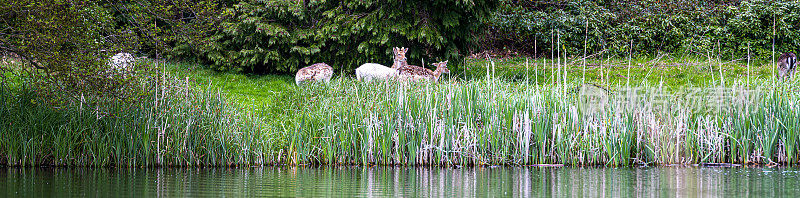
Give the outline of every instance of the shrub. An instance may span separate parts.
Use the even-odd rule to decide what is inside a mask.
[[[128,78],[113,78],[108,75],[110,69],[108,63],[109,57],[118,52],[141,53],[151,51],[159,52],[178,44],[191,45],[208,30],[212,30],[216,15],[213,8],[218,5],[212,0],[181,0],[177,1],[155,0],[142,0],[131,2],[87,1],[70,1],[0,0],[0,28],[0,48],[0,54],[18,57],[23,64],[9,71],[23,76],[28,88],[43,92],[63,92],[64,98],[54,98],[54,100],[82,100],[86,97],[103,97],[127,99],[135,98],[137,93],[131,93],[123,90],[135,90]]]
[[[481,29],[481,24],[496,6],[496,2],[483,0],[465,2],[461,1],[438,0],[423,4],[394,0],[380,2],[376,1],[297,1],[277,0],[263,1],[249,0],[240,2],[224,11],[223,16],[226,20],[222,25],[222,29],[206,40],[204,44],[189,50],[197,50],[196,56],[219,70],[233,70],[253,72],[293,72],[299,68],[315,62],[325,62],[334,67],[335,71],[343,71],[352,69],[363,63],[372,62],[385,64],[391,61],[391,46],[404,46],[412,49],[408,55],[410,61],[415,62],[424,59],[430,62],[441,60],[456,59],[470,50],[477,41],[474,35]]]
[[[800,38],[795,28],[800,22],[797,12],[800,2],[792,1],[773,2],[764,0],[742,1],[628,1],[571,0],[551,2],[504,1],[500,9],[491,17],[484,47],[497,49],[505,48],[543,55],[551,53],[553,44],[559,36],[563,49],[571,55],[581,54],[585,44],[589,51],[600,51],[606,49],[619,54],[627,52],[632,41],[634,52],[649,54],[660,52],[703,54],[720,54],[726,57],[746,57],[749,43],[751,53],[756,56],[769,56],[772,52],[772,39],[775,38],[775,51],[796,50],[800,45]]]
[[[110,19],[108,13],[96,4],[91,2],[78,2],[74,3],[61,1],[45,2],[22,0],[20,1],[0,1],[0,26],[4,27],[0,32],[0,51],[4,54],[12,54],[20,58],[24,64],[19,70],[37,70],[31,68],[39,68],[42,72],[30,72],[35,74],[36,80],[42,80],[53,86],[64,87],[64,91],[102,90],[106,85],[115,83],[101,79],[99,75],[86,75],[100,73],[103,63],[101,50],[115,47],[105,40],[99,39],[113,31],[113,27],[107,23]],[[55,16],[72,16],[70,17],[53,17]]]
[[[728,7],[728,12],[733,13],[725,27],[727,31],[720,39],[726,43],[728,50],[733,51],[730,53],[746,54],[748,43],[755,53],[761,55],[772,55],[772,43],[774,38],[775,50],[777,52],[795,51],[800,50],[800,33],[798,30],[800,22],[800,2],[796,1],[778,1],[754,0],[752,1],[745,1],[739,6],[733,7]]]

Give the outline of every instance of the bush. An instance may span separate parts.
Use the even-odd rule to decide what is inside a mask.
[[[475,35],[480,32],[481,24],[496,6],[496,2],[484,0],[466,2],[462,1],[440,0],[422,4],[396,0],[384,1],[304,1],[273,0],[265,1],[249,0],[240,2],[224,11],[223,16],[226,20],[222,25],[222,29],[195,48],[185,49],[192,51],[201,60],[211,64],[215,69],[254,72],[293,72],[306,65],[318,62],[326,62],[340,72],[352,69],[363,63],[372,62],[387,64],[391,59],[391,47],[404,46],[412,49],[408,55],[410,61],[417,65],[423,58],[428,62],[457,59],[470,50],[477,41]]]
[[[777,52],[796,50],[800,45],[800,38],[796,29],[796,24],[800,24],[800,14],[791,11],[800,10],[800,2],[774,2],[762,0],[746,1],[629,1],[572,0],[568,1],[550,2],[504,1],[500,10],[491,17],[484,47],[487,48],[516,50],[543,55],[553,52],[552,47],[559,35],[563,49],[572,56],[583,53],[584,41],[590,53],[607,49],[618,54],[627,53],[632,42],[634,52],[647,54],[661,52],[703,54],[720,54],[726,57],[746,57],[749,43],[752,54],[758,56],[766,56],[772,54],[772,39],[775,38],[775,48]],[[775,29],[773,34],[773,19]]]
[[[725,27],[727,32],[719,39],[725,41],[726,47],[732,53],[745,54],[749,43],[754,53],[761,55],[771,55],[772,51],[772,43],[774,38],[775,52],[784,52],[791,51],[797,53],[800,48],[800,33],[798,30],[800,23],[800,2],[796,1],[783,1],[775,2],[763,0],[755,0],[753,1],[744,1],[740,6],[734,7],[729,7],[727,11],[732,14]]]
[[[104,61],[102,50],[116,48],[113,44],[101,38],[114,32],[113,26],[109,24],[110,18],[106,11],[93,2],[65,2],[61,1],[45,2],[26,0],[18,1],[0,1],[0,26],[4,27],[0,32],[0,53],[18,57],[24,65],[14,70],[24,74],[32,73],[36,80],[43,81],[55,87],[64,87],[63,91],[78,92],[90,90],[103,90],[110,84],[117,83],[103,78],[99,75],[91,75],[104,71],[103,65]],[[33,70],[36,72],[22,72],[25,70]],[[70,17],[52,17],[54,16],[72,16]]]
[[[214,11],[217,5],[213,0],[140,0],[132,2],[84,1],[72,1],[0,0],[0,28],[0,48],[0,54],[19,58],[21,63],[8,71],[23,76],[30,89],[64,92],[67,99],[78,100],[90,96],[124,99],[135,98],[137,94],[119,90],[135,90],[128,78],[116,78],[109,76],[108,58],[119,52],[140,53],[161,52],[180,43],[184,45],[193,45],[198,37],[206,37],[204,33],[212,29],[217,15]],[[135,70],[153,69],[147,67]]]

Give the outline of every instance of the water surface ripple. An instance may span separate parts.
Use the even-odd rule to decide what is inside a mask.
[[[356,197],[384,197],[388,196],[411,197],[525,197],[559,196],[598,197],[794,197],[800,196],[800,168],[719,168],[685,167],[613,168],[563,167],[503,167],[449,168],[427,167],[259,167],[255,168],[161,168],[139,169],[75,168],[0,168],[0,197],[183,197],[235,197],[250,196],[279,197],[308,197],[331,196]]]

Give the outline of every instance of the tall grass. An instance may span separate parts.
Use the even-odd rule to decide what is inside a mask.
[[[260,119],[244,112],[240,107],[225,100],[219,91],[194,89],[188,82],[175,81],[166,85],[143,84],[142,89],[155,90],[155,94],[148,94],[134,102],[92,103],[74,102],[56,106],[44,103],[33,90],[22,87],[1,86],[0,93],[0,164],[15,166],[55,165],[60,166],[210,166],[264,163],[268,139]]]
[[[768,82],[734,83],[673,92],[650,86],[613,88],[607,103],[589,102],[579,94],[580,83],[563,79],[556,84],[530,84],[496,77],[487,73],[486,78],[463,81],[453,80],[439,84],[388,82],[356,82],[346,77],[334,79],[331,83],[294,87],[279,94],[270,95],[260,104],[244,105],[228,99],[218,90],[192,85],[190,81],[179,80],[157,85],[143,85],[142,89],[157,91],[131,103],[68,103],[57,107],[38,102],[37,94],[25,88],[0,87],[0,164],[16,166],[53,165],[62,166],[235,166],[270,164],[287,164],[474,165],[512,165],[553,164],[618,166],[705,163],[798,163],[798,98],[794,83],[777,87]]]
[[[628,90],[619,88],[599,111],[589,111],[572,88],[579,87],[578,83],[536,86],[511,83],[490,77],[486,79],[438,84],[390,83],[359,83],[346,80],[339,80],[327,85],[298,87],[296,92],[304,99],[292,104],[295,119],[284,122],[290,125],[284,133],[301,139],[295,141],[304,143],[289,153],[303,153],[292,162],[330,164],[352,164],[474,165],[493,164],[559,164],[627,166],[637,164],[742,163],[797,163],[798,142],[797,123],[797,95],[788,87],[770,87],[766,83],[747,85],[740,82],[726,87],[703,87],[676,94],[665,92],[651,86]]]

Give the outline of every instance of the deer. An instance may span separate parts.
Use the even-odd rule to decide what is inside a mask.
[[[136,57],[130,53],[120,52],[112,56],[106,61],[109,68],[104,71],[101,71],[101,75],[104,75],[109,78],[113,78],[116,76],[129,77],[134,72],[136,65],[137,60],[143,60],[148,58],[146,57]],[[105,52],[107,50],[101,50],[101,52]]]
[[[296,85],[301,85],[301,83],[309,82],[314,81],[318,82],[322,81],[323,82],[328,83],[333,75],[333,68],[325,63],[316,63],[298,70],[295,77]]]
[[[436,67],[436,70],[432,71],[426,68],[418,66],[405,64],[404,66],[398,69],[400,74],[400,78],[404,80],[413,81],[429,80],[435,83],[438,83],[438,80],[442,74],[446,73],[450,73],[449,69],[446,66],[449,61],[442,61],[444,62],[433,63],[432,65]]]
[[[385,80],[395,79],[399,74],[398,69],[406,62],[405,52],[409,49],[403,48],[393,47],[393,53],[394,57],[393,60],[393,64],[391,68],[375,63],[366,63],[362,65],[355,70],[357,80],[360,81]]]
[[[122,52],[124,53],[118,53],[111,57],[108,63],[110,67],[118,72],[127,72],[132,69],[133,66],[134,68],[135,58],[132,54]]]
[[[780,79],[789,79],[793,76],[796,71],[796,56],[795,54],[790,52],[786,52],[781,55],[778,60],[778,66],[779,72],[777,78]]]

